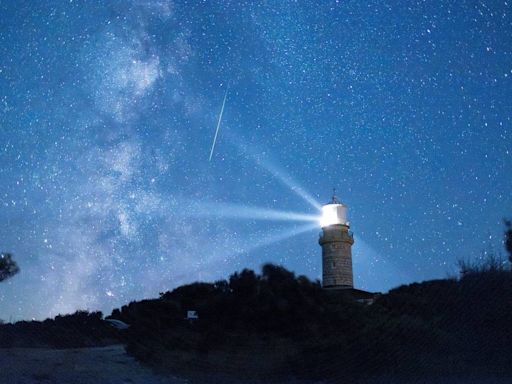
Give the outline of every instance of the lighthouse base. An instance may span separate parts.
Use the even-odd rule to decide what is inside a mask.
[[[382,294],[379,292],[370,292],[362,290],[356,289],[352,287],[335,286],[331,288],[329,287],[324,287],[325,290],[332,299],[350,300],[369,305],[373,303],[377,297],[378,297]]]

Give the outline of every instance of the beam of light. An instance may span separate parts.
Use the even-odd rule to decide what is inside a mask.
[[[191,272],[189,268],[178,277],[185,283],[194,279],[190,276],[196,274],[209,273],[215,270],[219,271],[223,271],[228,264],[231,268],[234,264],[234,258],[242,254],[249,254],[258,249],[272,244],[277,243],[309,231],[319,229],[316,224],[309,223],[305,225],[296,226],[283,230],[268,232],[264,234],[254,234],[253,236],[231,239],[221,248],[216,246],[208,254],[207,258]],[[210,274],[211,278],[220,279],[225,278],[225,272],[220,272],[216,274]],[[198,279],[202,280],[202,276]]]
[[[359,276],[364,283],[362,288],[369,289],[375,289],[390,288],[399,284],[407,283],[412,279],[391,259],[383,255],[378,252],[364,240],[360,236],[354,235],[355,239],[353,251],[354,275]]]
[[[314,222],[318,223],[319,217],[318,215],[307,214],[288,211],[284,211],[258,207],[224,203],[216,203],[200,201],[201,202],[191,202],[193,205],[183,204],[187,207],[183,211],[184,214],[195,217],[214,217],[240,219],[262,220],[271,221],[291,221]]]
[[[269,159],[264,159],[253,149],[248,148],[232,131],[229,135],[232,141],[242,153],[268,172],[284,185],[297,195],[317,210],[321,212],[321,206],[311,194],[307,192],[304,188],[300,186],[298,182],[291,177],[286,171],[276,165]]]
[[[289,188],[289,189],[308,203],[317,210],[321,210],[321,206],[314,198],[311,194],[310,194],[303,188],[289,175],[282,169],[268,160],[264,159],[260,159],[256,158],[255,160],[257,164],[264,168],[283,184]]]
[[[275,233],[271,233],[264,236],[253,242],[250,246],[243,249],[242,252],[248,253],[253,251],[256,249],[275,243],[279,242],[284,240],[315,229],[315,230],[319,229],[317,223],[309,224],[297,226],[285,231]]]
[[[252,238],[242,241],[243,245],[237,246],[230,245],[230,248],[224,252],[222,251],[208,258],[208,262],[213,262],[220,259],[226,260],[238,255],[246,253],[247,254],[252,252],[257,249],[276,243],[309,231],[318,229],[317,223],[309,223],[307,224],[293,227],[283,231],[273,231],[258,237],[257,239]]]
[[[227,96],[229,88],[227,86],[225,93],[222,105],[217,124],[215,134],[210,153],[209,157],[209,161],[211,161],[216,143],[220,127],[224,109]]]

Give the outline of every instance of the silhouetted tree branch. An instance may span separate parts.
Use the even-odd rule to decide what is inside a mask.
[[[508,253],[508,258],[511,264],[512,262],[512,222],[508,220],[505,220],[506,229],[505,232],[505,247]]]
[[[19,268],[17,264],[13,259],[12,261],[12,255],[9,253],[0,253],[0,282],[5,280],[13,276],[19,272]]]

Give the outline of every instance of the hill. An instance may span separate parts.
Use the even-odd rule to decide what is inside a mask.
[[[228,378],[256,378],[270,380],[293,376],[300,378],[364,381],[376,377],[411,378],[424,377],[488,377],[492,375],[512,377],[512,355],[510,351],[512,340],[512,273],[504,270],[472,271],[460,279],[435,280],[398,287],[381,296],[371,305],[360,304],[332,291],[324,291],[318,283],[274,265],[265,265],[260,275],[248,269],[232,275],[229,279],[210,283],[193,283],[162,294],[159,299],[131,303],[112,313],[113,317],[132,324],[126,335],[128,353],[161,372],[187,375],[193,377],[209,376],[213,372]],[[198,311],[199,319],[191,322],[184,319],[188,309]]]
[[[69,348],[98,347],[119,343],[120,339],[119,333],[102,319],[102,312],[97,312],[77,311],[76,313],[62,316],[57,316],[53,319],[47,319],[43,321],[21,321],[14,324],[0,324],[0,348],[56,348],[60,349]]]

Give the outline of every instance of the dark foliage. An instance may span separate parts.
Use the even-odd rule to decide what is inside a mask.
[[[500,254],[495,254],[492,250],[489,252],[484,252],[480,258],[473,260],[469,258],[465,259],[459,259],[457,263],[460,271],[461,276],[464,276],[474,274],[490,273],[492,274],[500,272],[504,272],[510,269],[510,266],[505,259],[502,258]]]
[[[102,319],[102,312],[97,312],[77,311],[76,313],[63,316],[56,316],[55,319],[49,319],[42,321],[23,321],[12,324],[6,324],[0,325],[0,348],[23,347],[77,348],[84,347],[103,346],[119,342],[119,333]]]
[[[19,268],[16,262],[12,259],[12,255],[9,253],[0,253],[0,282],[5,280],[15,275],[19,272]]]
[[[510,263],[512,263],[512,222],[506,219],[505,224],[506,228],[505,233],[505,247],[508,253],[508,258]]]
[[[232,275],[228,281],[190,284],[162,294],[160,299],[134,302],[111,315],[133,325],[127,332],[127,351],[137,358],[162,371],[177,373],[219,372],[228,376],[276,378],[293,372],[296,376],[329,379],[333,381],[363,379],[373,376],[410,377],[445,375],[512,374],[512,355],[508,352],[512,341],[512,274],[507,270],[475,270],[458,280],[438,280],[399,287],[380,297],[370,306],[357,303],[336,292],[322,290],[319,284],[276,265],[264,265],[261,276],[248,269]],[[185,320],[186,310],[197,310],[200,319],[192,322]]]

